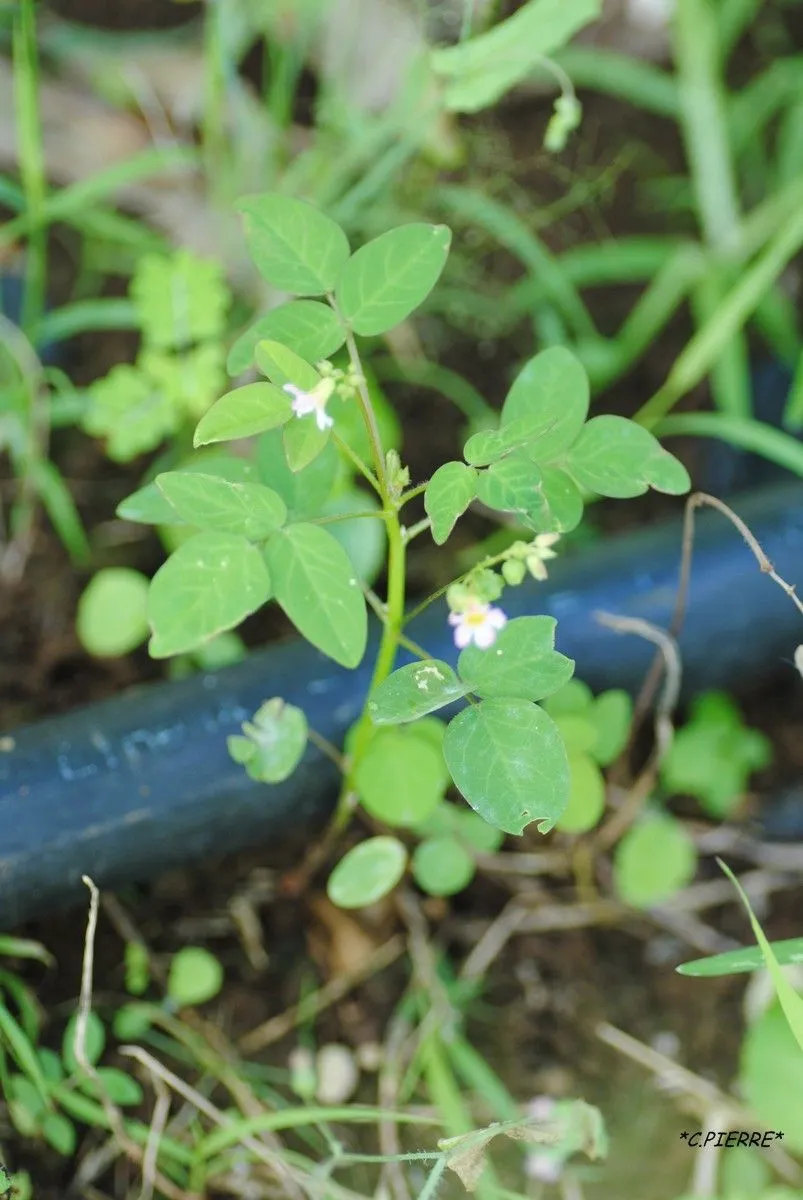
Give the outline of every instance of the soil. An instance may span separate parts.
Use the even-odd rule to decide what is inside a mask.
[[[618,928],[592,928],[515,937],[495,960],[480,998],[469,1006],[465,1030],[522,1104],[542,1093],[579,1096],[603,1108],[615,1150],[608,1165],[587,1170],[583,1195],[599,1199],[668,1200],[686,1186],[691,1158],[678,1136],[685,1122],[671,1096],[595,1036],[603,1020],[650,1045],[672,1037],[681,1063],[727,1088],[736,1069],[744,983],[733,979],[688,982],[675,974],[673,964],[695,954],[640,920]],[[207,945],[225,966],[226,987],[207,1011],[212,1024],[232,1041],[298,1001],[300,990],[329,979],[333,968],[324,948],[331,934],[313,897],[301,904],[281,898],[278,874],[265,869],[265,854],[258,848],[249,854],[166,877],[150,888],[133,888],[118,898],[160,964],[187,943]],[[74,612],[88,573],[74,568],[49,526],[41,521],[23,579],[0,595],[0,730],[101,699],[162,674],[143,650],[120,660],[98,661],[83,653],[74,634]],[[682,151],[671,126],[597,97],[585,97],[584,125],[565,164],[568,175],[593,181],[608,170],[616,182],[545,231],[546,242],[555,250],[604,235],[661,231],[665,226],[638,204],[642,180],[681,170]],[[159,564],[159,548],[153,536],[124,542],[114,521],[115,506],[135,486],[144,463],[120,470],[83,437],[59,436],[52,450],[79,507],[97,554],[92,568],[119,561],[150,572]],[[562,198],[566,185],[537,151],[547,115],[546,103],[532,100],[472,124],[486,179],[503,174],[521,201],[546,205]],[[20,932],[40,940],[57,955],[57,966],[28,972],[47,1017],[47,1039],[56,1044],[79,989],[84,915],[60,914]],[[531,330],[524,324],[505,339],[468,340],[460,331],[426,322],[439,358],[497,403],[516,364],[532,350]],[[355,1044],[381,1039],[407,983],[407,969],[397,961],[329,1008],[315,1024],[315,1038]],[[746,700],[746,719],[772,736],[779,761],[756,784],[759,792],[795,781],[803,767],[800,733],[803,705],[795,674],[779,663],[780,685]],[[462,417],[411,386],[387,385],[405,425],[405,454],[415,478],[424,478],[456,449]],[[434,938],[457,965],[509,895],[489,878],[481,878],[452,904],[426,902]],[[673,322],[634,371],[604,398],[605,410],[630,414],[658,388],[691,330],[686,315]],[[35,1200],[61,1200],[76,1165],[2,1131],[6,1152],[16,1169],[28,1166],[36,1182]],[[96,949],[95,1004],[103,1014],[123,1001],[123,943],[108,911],[101,918]],[[133,355],[132,339],[115,333],[82,337],[72,348],[71,374],[82,385]],[[137,0],[111,6],[80,0],[61,0],[52,6],[76,19],[101,24],[98,9],[125,24],[124,8],[144,10],[153,29],[187,18],[196,6]],[[652,495],[637,503],[599,505],[593,516],[602,534],[678,511],[677,502]],[[231,899],[258,886],[259,933],[269,960],[256,966],[232,916]],[[593,316],[604,333],[614,333],[634,300],[634,289],[624,287],[588,295]],[[775,939],[799,933],[793,898],[783,893],[766,916],[765,929]],[[711,925],[725,936],[749,940],[736,905],[717,910]],[[423,591],[443,570],[425,551],[411,563],[411,580]],[[483,262],[499,284],[516,279],[518,269],[508,256],[494,251]],[[250,624],[247,639],[254,645],[287,632],[280,619]],[[253,1058],[283,1068],[295,1038],[287,1037]],[[137,1182],[108,1176],[94,1196],[133,1194]],[[54,280],[55,303],[70,293],[70,273]],[[477,519],[466,536],[487,534],[491,526]],[[463,1195],[462,1186],[446,1181],[439,1195]],[[708,402],[703,388],[686,400],[693,407]],[[572,892],[560,889],[547,899],[569,902]],[[398,916],[385,912],[383,920],[398,928]],[[522,847],[538,849],[537,836]]]

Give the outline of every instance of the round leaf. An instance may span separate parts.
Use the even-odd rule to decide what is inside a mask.
[[[437,545],[442,545],[448,538],[457,520],[465,511],[476,495],[477,485],[477,472],[461,462],[447,462],[436,470],[426,487],[424,499],[426,512],[431,522],[433,539]]]
[[[449,724],[444,741],[445,758],[455,783],[469,804],[485,821],[507,833],[520,834],[529,823],[538,821],[543,832],[554,826],[566,806],[569,793],[569,769],[565,749],[556,725],[542,709],[530,701],[491,699],[467,708]]]
[[[90,654],[100,657],[113,657],[125,655],[145,641],[149,632],[147,614],[149,580],[139,572],[128,568],[104,568],[95,575],[82,594],[77,608],[76,629],[80,642]]]
[[[596,763],[586,754],[570,754],[569,760],[570,780],[570,792],[567,807],[557,823],[557,827],[560,831],[571,834],[581,834],[595,828],[601,819],[605,806],[605,781]]]
[[[114,1103],[121,1106],[134,1106],[142,1103],[144,1096],[143,1090],[139,1082],[123,1071],[115,1068],[99,1068],[98,1073],[103,1089]]]
[[[592,713],[592,719],[597,732],[597,738],[592,749],[593,756],[599,765],[606,766],[612,763],[626,746],[630,732],[633,710],[632,698],[625,691],[618,689],[612,689],[599,695],[594,702]]]
[[[265,539],[281,527],[287,516],[286,506],[278,494],[263,485],[255,483],[232,483],[217,476],[191,472],[175,471],[157,475],[156,484],[174,510],[190,525],[221,533],[240,534],[252,542]]]
[[[529,616],[511,620],[500,630],[492,647],[484,651],[471,644],[461,652],[458,662],[458,674],[471,691],[485,698],[500,697],[516,698],[537,701],[557,691],[569,681],[574,669],[574,662],[554,649],[556,622],[554,618],[545,616]]]
[[[367,639],[367,614],[365,600],[352,565],[342,546],[324,528],[300,522],[272,536],[265,549],[265,555],[274,584],[277,601],[301,634],[317,648],[343,666],[356,667],[363,657]]]
[[[369,814],[391,826],[409,828],[425,820],[435,808],[444,794],[448,780],[443,754],[427,737],[419,737],[415,726],[406,728],[384,728],[376,732],[356,767],[354,780],[361,803]]]
[[[293,414],[291,399],[287,394],[269,383],[257,382],[233,390],[217,400],[202,418],[195,431],[193,443],[195,447],[252,436],[285,424]]]
[[[455,838],[443,836],[423,840],[414,852],[411,865],[414,878],[422,889],[432,896],[449,896],[461,892],[471,881],[475,872],[475,863],[473,857]]]
[[[578,359],[565,347],[554,345],[529,360],[520,371],[509,392],[503,406],[501,419],[503,427],[519,419],[536,417],[545,421],[545,429],[528,447],[528,454],[536,463],[549,463],[572,445],[583,427],[589,408],[589,385],[586,373]]]
[[[215,997],[223,985],[223,969],[218,959],[202,947],[184,947],[176,953],[172,959],[168,976],[167,993],[171,1001],[179,1008],[203,1004]]]
[[[244,215],[245,233],[249,251],[260,274],[276,289],[298,296],[317,296],[331,291],[349,255],[348,242],[344,233],[336,223],[312,206],[299,200],[278,194],[266,194],[241,199],[235,207]]]
[[[493,463],[478,476],[477,493],[480,500],[494,510],[514,513],[524,518],[539,503],[539,493],[542,481],[539,469],[524,454],[511,454],[499,461]]]
[[[343,909],[356,909],[375,903],[392,890],[402,878],[407,864],[407,853],[404,846],[395,838],[387,836],[378,836],[362,842],[346,854],[333,871],[328,881],[327,894],[332,903]]]
[[[105,1047],[106,1039],[105,1028],[101,1019],[94,1011],[90,1009],[85,1029],[85,1041],[84,1045],[87,1058],[94,1067],[100,1059]],[[62,1059],[67,1070],[71,1074],[79,1070],[78,1063],[75,1053],[75,1038],[78,1021],[78,1017],[75,1013],[68,1022],[62,1041]]]
[[[648,908],[666,901],[693,880],[697,862],[697,853],[693,842],[680,822],[667,815],[661,814],[647,817],[629,829],[617,846],[614,859],[614,878],[617,892],[624,902],[638,908]]]
[[[307,720],[302,710],[295,706],[287,704],[280,698],[273,698],[262,705],[257,711],[251,721],[243,724],[244,737],[233,736],[228,739],[228,748],[234,759],[244,765],[250,777],[263,782],[273,784],[287,779],[295,770],[306,748],[308,732]]]
[[[152,579],[148,599],[148,616],[152,634],[149,649],[153,657],[162,658],[190,651],[220,633],[237,625],[271,597],[271,579],[261,552],[243,537],[216,533],[200,533],[187,540],[167,560]]]
[[[434,711],[464,696],[468,689],[457,677],[449,665],[439,660],[428,660],[408,665],[396,670],[373,691],[367,707],[372,720],[377,725],[407,722]]]
[[[580,486],[598,495],[614,498],[630,498],[642,495],[651,487],[659,491],[677,495],[686,493],[691,486],[688,472],[676,458],[664,449],[650,432],[634,422],[622,417],[606,414],[592,419],[585,426],[565,460],[564,467]]]
[[[329,305],[313,300],[295,300],[274,308],[256,320],[236,341],[229,352],[227,367],[230,376],[240,375],[252,365],[257,344],[262,340],[270,339],[292,347],[300,357],[312,364],[327,359],[341,347],[345,339],[345,330],[335,312]]]
[[[444,267],[452,235],[446,226],[414,223],[399,227],[384,234],[361,247],[347,262],[337,283],[336,294],[340,310],[355,332],[363,336],[379,335],[399,325],[422,303],[436,283]]]
[[[568,474],[560,468],[549,466],[541,466],[541,483],[526,514],[526,523],[538,533],[554,532],[563,533],[571,532],[580,524],[584,510],[583,496],[577,486]]]

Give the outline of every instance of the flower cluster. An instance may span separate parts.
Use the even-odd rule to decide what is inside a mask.
[[[314,414],[318,428],[323,431],[333,426],[335,420],[326,412],[326,406],[334,393],[345,399],[353,397],[354,393],[364,381],[351,367],[346,372],[337,368],[327,361],[318,364],[319,380],[311,389],[305,390],[292,383],[285,384],[283,390],[293,398],[292,407],[294,413],[299,418]]]

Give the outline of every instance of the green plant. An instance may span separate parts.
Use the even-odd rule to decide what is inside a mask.
[[[729,695],[719,692],[708,692],[694,699],[689,719],[674,736],[671,747],[661,763],[660,775],[662,784],[669,793],[694,795],[708,815],[720,819],[728,817],[744,793],[751,774],[770,765],[772,758],[772,744],[766,736],[745,726],[739,708]]]
[[[366,507],[364,519],[383,523],[388,543],[387,602],[372,601],[384,625],[366,706],[347,739],[345,756],[330,748],[345,777],[334,829],[342,829],[357,799],[389,828],[421,827],[442,803],[451,779],[480,818],[498,831],[517,834],[534,820],[546,831],[561,818],[570,795],[569,763],[561,731],[539,702],[567,684],[575,664],[554,650],[555,620],[537,615],[508,621],[496,602],[528,573],[542,578],[556,538],[580,524],[585,492],[623,498],[641,495],[650,487],[678,494],[689,488],[687,472],[647,431],[620,417],[603,416],[587,421],[588,385],[583,370],[568,351],[553,347],[526,363],[507,395],[497,428],[471,434],[462,460],[443,464],[427,482],[413,485],[397,451],[384,445],[356,340],[386,332],[408,317],[434,287],[448,255],[449,230],[419,223],[382,234],[352,253],[344,233],[330,218],[297,200],[270,194],[241,201],[247,240],[260,274],[273,286],[300,297],[282,307],[287,330],[302,305],[306,329],[331,330],[333,313],[349,355],[345,367],[310,362],[294,348],[272,339],[257,342],[256,364],[268,380],[235,388],[213,404],[196,425],[195,447],[254,437],[269,439],[267,459],[259,441],[251,480],[234,484],[217,472],[166,472],[121,507],[126,517],[193,530],[155,575],[149,590],[150,653],[159,659],[192,651],[274,599],[306,639],[345,668],[356,668],[366,651],[367,598],[347,553],[327,528],[338,517],[319,516],[331,486],[321,468],[334,442],[376,493],[380,509]],[[475,497],[496,511],[514,513],[533,535],[482,561],[415,611],[445,594],[459,657],[456,670],[405,639],[405,558],[412,539],[428,531],[440,547]],[[384,834],[353,849],[338,866],[330,886],[349,905],[365,904],[395,885],[409,858],[400,838]],[[304,721],[271,703],[232,749],[252,769],[269,772],[289,773],[304,747]],[[343,404],[363,419],[370,466],[338,431],[329,405]],[[320,487],[304,489],[307,512],[291,512],[289,484],[308,473]],[[408,526],[400,515],[407,504],[422,494],[427,516]],[[468,705],[447,725],[430,715],[464,697]],[[471,874],[452,841],[453,878]],[[401,644],[420,661],[392,670]],[[427,853],[420,851],[416,875],[427,880]]]

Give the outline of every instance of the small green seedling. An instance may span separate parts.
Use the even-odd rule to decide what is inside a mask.
[[[240,479],[226,478],[234,455],[224,454],[228,467],[165,472],[120,507],[129,518],[183,527],[182,540],[151,581],[148,598],[149,652],[160,659],[191,653],[274,601],[308,642],[347,670],[361,665],[367,647],[369,598],[383,625],[365,705],[347,740],[338,826],[353,808],[353,796],[389,829],[414,830],[431,819],[453,783],[480,819],[499,833],[519,834],[533,821],[545,832],[561,821],[571,797],[572,777],[566,739],[542,702],[568,684],[575,664],[554,649],[556,621],[539,615],[508,619],[503,606],[505,589],[545,577],[558,540],[582,521],[585,494],[631,498],[652,489],[680,495],[690,488],[687,471],[646,429],[618,416],[589,417],[589,385],[584,370],[568,349],[555,345],[526,362],[507,393],[497,424],[469,435],[461,459],[443,464],[426,483],[414,484],[396,445],[386,445],[381,408],[369,386],[357,339],[382,336],[404,321],[426,300],[446,264],[451,234],[444,226],[416,223],[393,229],[353,251],[342,229],[322,212],[286,196],[269,194],[240,201],[247,241],[258,271],[270,285],[294,297],[268,315],[273,336],[249,338],[261,380],[233,388],[204,411],[194,433],[195,449],[254,439]],[[444,624],[460,653],[455,667],[414,646],[415,663],[393,670],[404,635],[407,549],[414,538],[427,533],[442,547],[473,502],[512,517],[531,535],[474,565],[447,588]],[[325,510],[343,456],[375,496],[360,518],[380,524],[387,549],[385,604],[370,596],[347,548],[333,533],[341,514]],[[330,898],[350,908],[371,903],[396,886],[411,862],[406,843],[389,831],[358,846],[338,865],[330,881]],[[472,874],[472,849],[454,828],[425,837],[411,870],[426,889],[448,895]],[[300,724],[271,718],[266,732],[257,720],[231,748],[250,771],[284,773],[299,756]],[[620,744],[630,713],[616,697],[594,702],[596,764],[604,763]],[[423,495],[426,518],[408,521],[402,510]],[[435,715],[456,701],[464,705],[448,722]]]
[[[765,735],[746,726],[738,706],[727,693],[712,691],[699,696],[693,703],[689,721],[676,732],[670,749],[661,765],[661,782],[668,793],[694,796],[708,815],[721,820],[730,816],[746,791],[751,774],[770,765],[773,753],[772,744]]]

